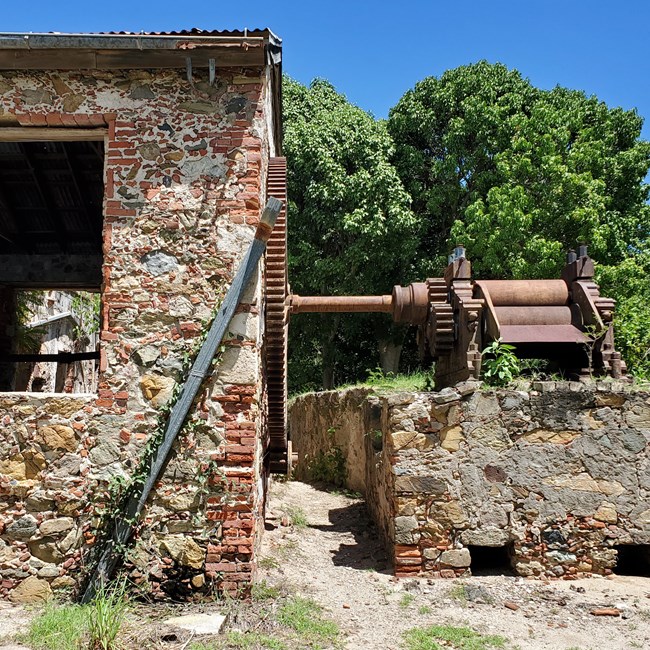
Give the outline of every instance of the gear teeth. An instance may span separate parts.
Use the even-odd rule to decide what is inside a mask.
[[[286,225],[287,194],[286,185],[286,158],[276,157],[269,160],[267,183],[267,196],[272,196],[282,201],[284,205],[268,242],[265,265],[266,301],[265,326],[266,334],[266,372],[268,408],[267,423],[269,438],[269,448],[270,472],[286,474],[289,470],[288,445],[286,425],[287,390],[288,286],[287,272]]]
[[[455,337],[455,328],[453,308],[449,303],[449,290],[444,278],[431,278],[426,281],[428,289],[428,296],[432,312],[432,316],[427,327],[427,338],[432,342],[431,351],[434,358],[447,355],[452,351]]]

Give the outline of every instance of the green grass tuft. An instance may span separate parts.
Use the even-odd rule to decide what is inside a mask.
[[[406,650],[462,650],[487,650],[491,648],[504,648],[507,640],[502,637],[493,635],[483,636],[466,627],[441,626],[434,625],[426,628],[415,628],[407,631],[403,635]]]
[[[322,607],[312,600],[300,597],[291,597],[281,608],[278,614],[278,621],[296,632],[307,640],[324,641],[335,641],[341,632],[335,622],[322,618]]]
[[[303,509],[299,507],[287,507],[287,513],[290,517],[293,525],[296,529],[303,529],[307,528],[309,524],[305,513]]]
[[[35,650],[77,650],[80,646],[81,641],[88,629],[88,614],[87,607],[70,604],[63,605],[52,602],[47,604],[41,614],[34,618],[31,622],[27,633],[18,636],[18,640],[28,645]]]

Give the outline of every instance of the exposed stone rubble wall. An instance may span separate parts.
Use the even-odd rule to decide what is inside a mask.
[[[66,396],[29,393],[0,394],[0,595],[25,599],[23,592],[48,594],[51,589],[77,586],[86,549],[96,542],[95,526],[109,485],[130,475],[180,377],[183,355],[191,350],[224,293],[254,233],[265,197],[264,182],[270,147],[269,117],[264,110],[269,90],[262,70],[224,69],[213,86],[198,72],[190,86],[183,70],[52,73],[3,73],[0,77],[0,122],[6,124],[64,126],[108,126],[105,168],[101,350],[99,394]],[[232,321],[223,358],[196,403],[191,422],[150,501],[143,530],[132,557],[134,578],[157,596],[166,592],[182,598],[216,589],[234,593],[245,591],[250,582],[264,496],[261,460],[260,312],[262,307],[259,277]]]
[[[403,393],[381,396],[355,395],[355,400],[339,395],[336,401],[350,410],[334,413],[336,421],[365,422],[366,496],[370,511],[388,545],[397,575],[459,576],[471,571],[471,547],[506,547],[511,555],[512,567],[521,576],[573,577],[592,573],[608,574],[616,567],[618,545],[650,545],[650,393],[619,382],[603,383],[546,382],[522,383],[519,390],[485,390],[470,382],[434,393]],[[304,439],[311,436],[310,428],[302,429],[299,423],[313,421],[313,411],[335,402],[328,393],[299,397],[292,406],[291,429],[294,446],[299,449]],[[377,433],[377,411],[380,415],[381,437]]]

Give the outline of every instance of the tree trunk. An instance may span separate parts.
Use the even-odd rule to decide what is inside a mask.
[[[378,344],[381,368],[384,374],[392,373],[393,374],[398,374],[400,358],[403,345],[392,340],[379,340]]]

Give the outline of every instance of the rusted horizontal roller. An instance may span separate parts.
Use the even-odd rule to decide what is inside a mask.
[[[475,283],[487,291],[494,306],[556,306],[567,305],[569,301],[569,292],[567,284],[562,280],[488,280]]]
[[[512,326],[504,326],[500,328],[501,339],[504,343],[515,344],[532,344],[536,343],[553,344],[567,343],[574,344],[585,343],[586,339],[584,334],[579,330],[571,325],[548,325],[544,327],[533,325],[514,325]]]
[[[310,296],[304,297],[295,294],[291,295],[290,309],[292,313],[321,312],[377,312],[392,313],[392,297],[388,295],[380,296]]]
[[[502,306],[500,307],[495,307],[495,313],[500,326],[519,325],[570,325],[572,322],[571,308],[564,306]]]

